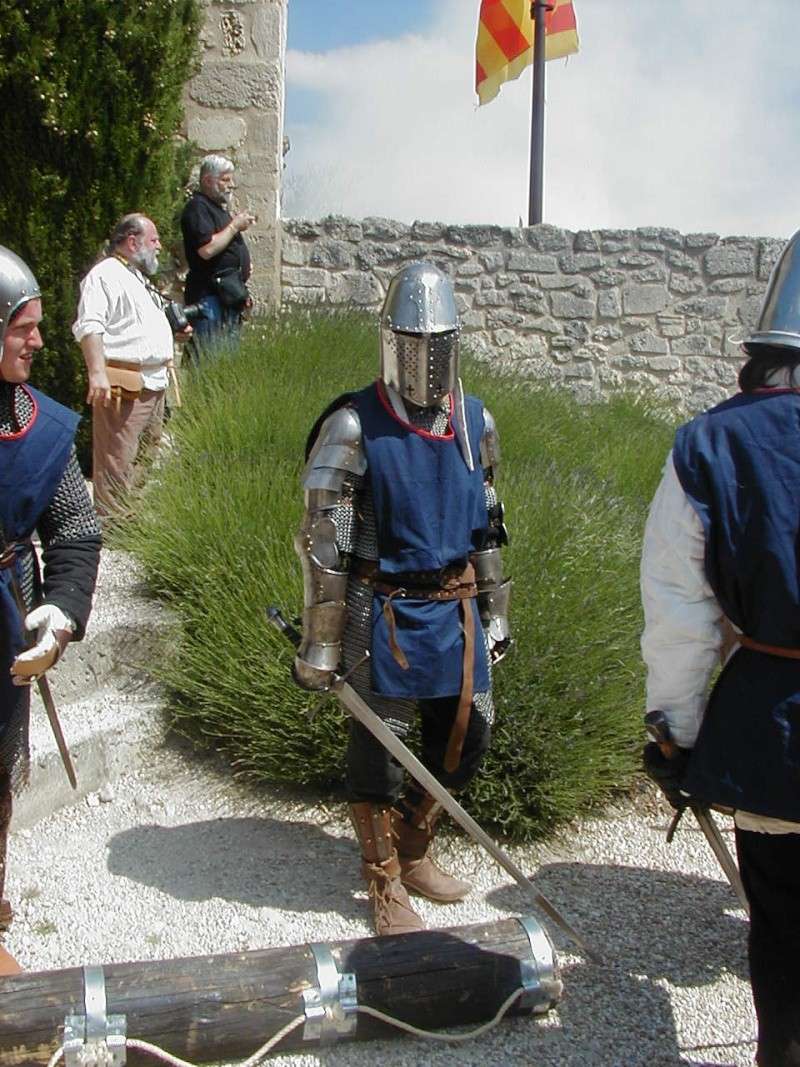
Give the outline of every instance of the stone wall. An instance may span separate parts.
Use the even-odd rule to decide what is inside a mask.
[[[284,76],[287,0],[201,0],[205,16],[200,38],[201,66],[187,85],[184,98],[186,136],[198,146],[198,156],[218,151],[232,158],[236,165],[235,209],[248,209],[259,219],[245,234],[253,256],[252,290],[259,308],[278,305],[280,298],[280,194],[283,154]]]
[[[282,256],[283,301],[338,306],[351,304],[378,309],[388,280],[405,261],[422,258],[432,260],[453,277],[468,346],[482,358],[497,360],[521,374],[568,385],[582,398],[600,397],[625,386],[651,390],[690,411],[699,410],[731,394],[742,358],[738,344],[758,312],[768,276],[783,240],[687,233],[658,228],[569,232],[546,224],[529,228],[458,226],[418,222],[408,225],[380,218],[357,220],[332,216],[319,222],[285,219]]]

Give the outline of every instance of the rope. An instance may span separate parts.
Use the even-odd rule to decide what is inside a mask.
[[[491,1019],[472,1030],[461,1033],[441,1032],[424,1030],[367,1005],[356,1005],[356,1011],[374,1018],[388,1025],[423,1039],[448,1043],[462,1043],[477,1038],[497,1026],[511,1007],[526,991],[520,987],[508,996]],[[293,1019],[256,1050],[252,1055],[239,1063],[236,1067],[253,1067],[285,1037],[307,1021],[304,1014]],[[125,1048],[146,1053],[173,1067],[198,1067],[194,1063],[180,1058],[148,1042],[138,1039],[128,1038]],[[55,1067],[65,1052],[62,1045],[50,1058],[46,1067]],[[92,1054],[84,1060],[86,1067],[102,1066],[100,1058]]]

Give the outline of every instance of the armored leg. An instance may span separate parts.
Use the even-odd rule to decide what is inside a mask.
[[[350,806],[351,819],[362,851],[362,873],[367,883],[376,934],[389,935],[418,931],[424,929],[424,923],[411,907],[407,893],[400,879],[400,865],[393,841],[391,811],[389,807],[366,803],[357,803]]]

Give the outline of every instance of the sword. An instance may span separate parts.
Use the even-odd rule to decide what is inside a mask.
[[[35,680],[37,685],[64,768],[72,788],[77,790],[78,786],[74,767],[58,716],[48,679],[44,673]],[[22,622],[27,613],[15,571],[15,565],[13,560],[8,566],[11,588]],[[9,551],[13,552],[13,548],[4,542],[1,555],[4,560]]]
[[[749,915],[749,904],[738,868],[714,820],[709,806],[701,804],[696,801],[688,800],[687,806],[692,812],[719,864],[745,912]],[[659,747],[664,757],[668,760],[677,756],[677,748],[671,738],[665,716],[661,710],[649,711],[645,716],[645,722],[648,735]],[[667,833],[667,843],[671,842],[678,825],[685,809],[677,809]]]
[[[602,959],[545,896],[539,892],[523,872],[424,766],[408,748],[386,725],[383,721],[342,677],[335,675],[331,687],[346,710],[373,734],[377,739],[430,795],[434,797],[459,825],[494,858],[497,863],[514,879],[529,899],[557,925],[593,962],[601,963]],[[273,606],[266,609],[268,619],[296,648],[302,639],[297,630],[286,622],[278,608]]]

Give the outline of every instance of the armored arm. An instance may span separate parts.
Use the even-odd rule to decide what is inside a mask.
[[[494,484],[500,459],[500,451],[495,421],[489,411],[484,411],[485,426],[480,448],[480,458],[484,474],[484,485],[489,522],[486,536],[481,549],[472,553],[470,558],[475,570],[478,589],[478,609],[488,644],[492,663],[497,663],[504,657],[513,643],[510,631],[508,616],[512,580],[503,578],[501,547],[509,541],[504,521],[504,508],[498,498]]]
[[[354,409],[345,405],[334,412],[324,421],[309,457],[303,476],[305,496],[305,513],[294,544],[302,566],[304,582],[303,636],[294,661],[293,675],[298,684],[307,689],[318,690],[327,688],[340,661],[342,636],[346,621],[346,592],[349,569],[349,556],[342,548],[351,544],[355,514],[353,488],[366,471],[366,460],[362,446],[360,421]]]

